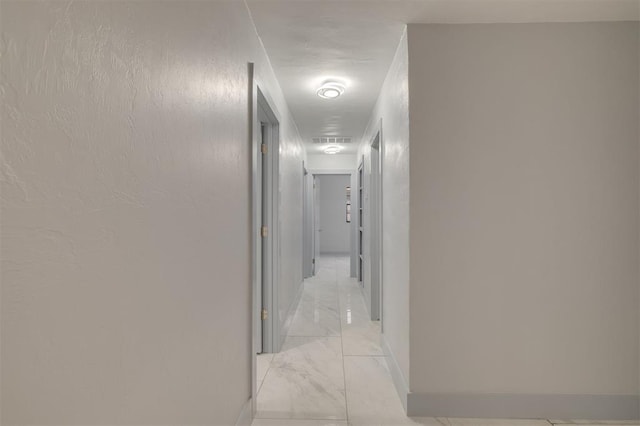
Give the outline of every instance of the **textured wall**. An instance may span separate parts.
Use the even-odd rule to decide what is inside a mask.
[[[280,114],[282,141],[281,174],[294,180],[300,173],[302,148],[243,2],[219,2],[2,2],[2,163],[2,313],[2,424],[232,424],[250,395],[250,175],[247,61],[255,61],[259,82]],[[291,288],[300,284],[299,231],[282,236],[282,276]],[[300,185],[291,182],[282,187],[281,200],[289,206],[299,206]],[[282,213],[299,230],[298,207]]]
[[[638,182],[638,23],[614,23],[486,25],[412,25],[408,26],[411,100],[411,387],[413,392],[612,395],[638,396]]]
[[[383,182],[383,249],[383,291],[382,321],[384,337],[400,368],[405,382],[409,384],[409,102],[407,40],[403,35],[373,111],[359,151],[358,158],[364,156],[365,174],[370,175],[370,144],[381,125],[383,150],[382,178]],[[365,247],[365,256],[369,256],[368,248]],[[370,195],[366,194],[366,203]],[[371,276],[366,272],[364,277]]]

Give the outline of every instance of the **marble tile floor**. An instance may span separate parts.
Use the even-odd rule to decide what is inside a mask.
[[[392,381],[380,344],[380,323],[370,321],[361,290],[356,280],[349,277],[349,257],[323,257],[319,260],[317,275],[304,281],[303,293],[290,327],[289,333],[280,353],[258,355],[257,366],[258,391],[256,416],[252,426],[389,426],[415,425],[432,426],[529,426],[576,425],[640,426],[639,422],[593,422],[578,420],[545,420],[426,418],[407,418]]]

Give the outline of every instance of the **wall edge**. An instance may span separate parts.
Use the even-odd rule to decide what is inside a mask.
[[[244,404],[238,417],[236,421],[235,426],[250,426],[253,420],[252,399],[253,398],[249,398]]]

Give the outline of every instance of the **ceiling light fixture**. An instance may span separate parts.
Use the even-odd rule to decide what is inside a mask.
[[[326,81],[318,88],[316,93],[320,97],[324,99],[334,99],[338,97],[344,93],[345,87],[343,84],[333,81]]]
[[[331,155],[339,153],[342,149],[340,146],[336,145],[330,145],[325,148],[324,151],[325,154],[329,154]]]

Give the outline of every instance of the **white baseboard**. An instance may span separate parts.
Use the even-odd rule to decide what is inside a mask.
[[[408,397],[410,393],[409,387],[405,378],[393,353],[385,338],[384,333],[381,336],[381,344],[383,352],[386,358],[387,362],[394,385],[404,408],[405,412],[407,412],[408,404]]]
[[[390,347],[383,334],[381,338],[381,345],[397,392],[408,416],[413,417],[459,417],[482,418],[519,418],[528,419],[541,418],[607,420],[640,420],[640,398],[636,395],[570,395],[528,394],[467,394],[445,393],[418,393],[410,391],[408,384]]]
[[[235,426],[250,426],[253,420],[252,401],[251,397],[245,404],[244,404],[235,424]]]
[[[407,403],[407,412],[409,416],[420,417],[463,417],[486,418],[542,418],[606,420],[638,420],[640,416],[640,401],[637,395],[581,395],[517,394],[456,394],[434,393],[418,393],[414,392],[408,394]]]

